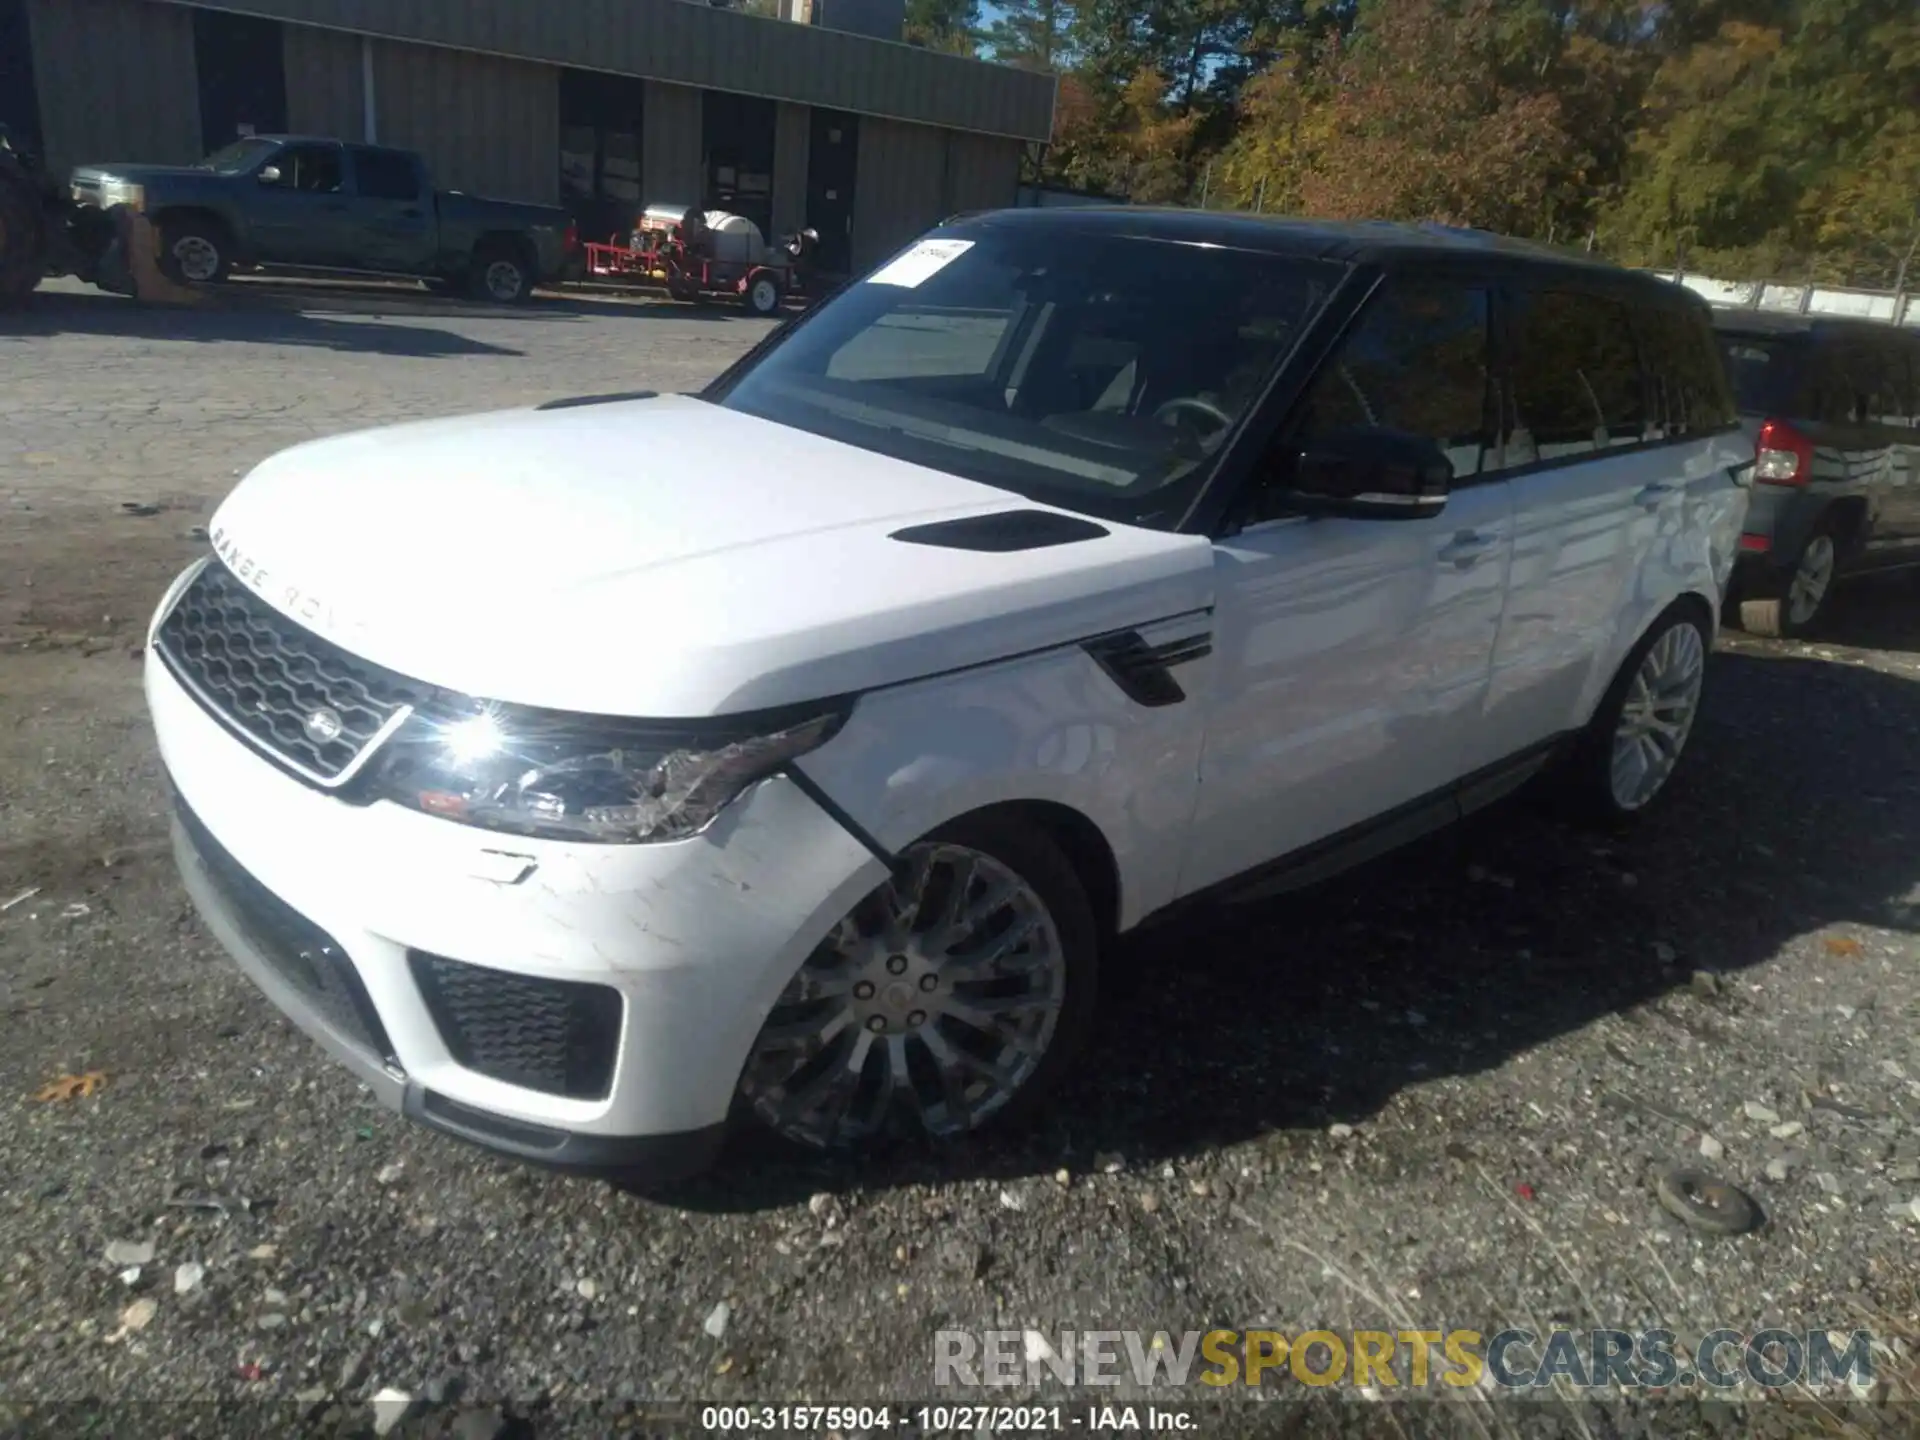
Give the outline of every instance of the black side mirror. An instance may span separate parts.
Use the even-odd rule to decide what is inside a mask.
[[[1390,430],[1368,429],[1340,432],[1317,438],[1292,455],[1291,474],[1281,478],[1289,504],[1310,514],[1382,519],[1417,519],[1437,514],[1444,508],[1453,480],[1453,465],[1443,449],[1431,439]]]

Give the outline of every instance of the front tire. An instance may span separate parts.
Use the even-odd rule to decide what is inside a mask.
[[[10,308],[23,302],[38,285],[46,267],[45,225],[36,193],[28,184],[14,182],[9,175],[0,174],[0,309]]]
[[[165,221],[160,225],[161,247],[161,267],[166,277],[178,283],[208,284],[225,282],[231,273],[232,261],[229,242],[223,231],[211,222],[195,219]]]
[[[1666,791],[1698,713],[1710,637],[1699,608],[1683,604],[1669,609],[1647,632],[1628,655],[1571,755],[1565,776],[1567,794],[1581,815],[1606,823],[1626,822],[1646,812]]]
[[[1053,1086],[1083,1042],[1093,1014],[1099,934],[1086,892],[1070,861],[1043,832],[991,815],[957,823],[906,849],[900,875],[880,885],[839,922],[782,992],[752,1049],[740,1081],[741,1102],[761,1124],[789,1143],[811,1150],[850,1150],[902,1132],[946,1141],[1025,1116]]]

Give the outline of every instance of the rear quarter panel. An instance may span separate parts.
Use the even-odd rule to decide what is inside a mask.
[[[1591,715],[1632,649],[1659,616],[1682,597],[1693,596],[1706,604],[1709,636],[1717,634],[1722,606],[1730,585],[1750,501],[1751,444],[1737,427],[1724,433],[1665,447],[1660,453],[1668,458],[1667,481],[1680,487],[1677,499],[1658,510],[1650,542],[1640,557],[1636,579],[1602,663],[1594,668],[1581,713]]]

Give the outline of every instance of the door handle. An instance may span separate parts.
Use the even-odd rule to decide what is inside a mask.
[[[1680,487],[1667,482],[1654,482],[1643,487],[1635,496],[1635,503],[1649,510],[1656,509],[1668,499],[1679,493]]]
[[[1492,551],[1499,542],[1495,537],[1485,536],[1472,531],[1460,531],[1439,552],[1440,559],[1463,569],[1469,568]]]

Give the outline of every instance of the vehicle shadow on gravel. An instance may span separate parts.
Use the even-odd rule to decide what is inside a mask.
[[[449,330],[414,324],[390,325],[377,322],[399,311],[368,308],[360,320],[335,319],[308,309],[246,303],[230,305],[212,301],[203,307],[147,304],[109,293],[47,293],[33,295],[28,306],[0,329],[0,340],[69,334],[193,344],[232,342],[312,347],[347,352],[418,358],[524,355],[519,349],[489,343]]]
[[[755,1209],[792,1203],[814,1192],[1083,1170],[1109,1155],[1138,1168],[1228,1145],[1370,1120],[1402,1087],[1493,1069],[1529,1049],[1618,1013],[1651,1027],[1650,1045],[1671,1044],[1665,1024],[1713,1042],[1712,1008],[1745,1005],[1738,989],[1693,980],[1694,971],[1733,974],[1767,960],[1796,938],[1848,921],[1913,929],[1917,916],[1903,902],[1920,878],[1920,853],[1898,825],[1920,805],[1920,680],[1776,652],[1716,654],[1686,764],[1661,809],[1625,834],[1602,834],[1563,823],[1538,798],[1520,797],[1430,840],[1309,891],[1256,906],[1205,910],[1124,943],[1105,971],[1102,1026],[1068,1087],[1026,1132],[935,1153],[917,1150],[862,1164],[813,1163],[738,1144],[717,1172],[665,1198],[696,1209]],[[1648,1002],[1690,988],[1715,992],[1706,1011],[1677,1016]],[[1418,1142],[1437,1160],[1448,1136]],[[1619,1087],[1633,1089],[1633,1072],[1623,1064]]]

